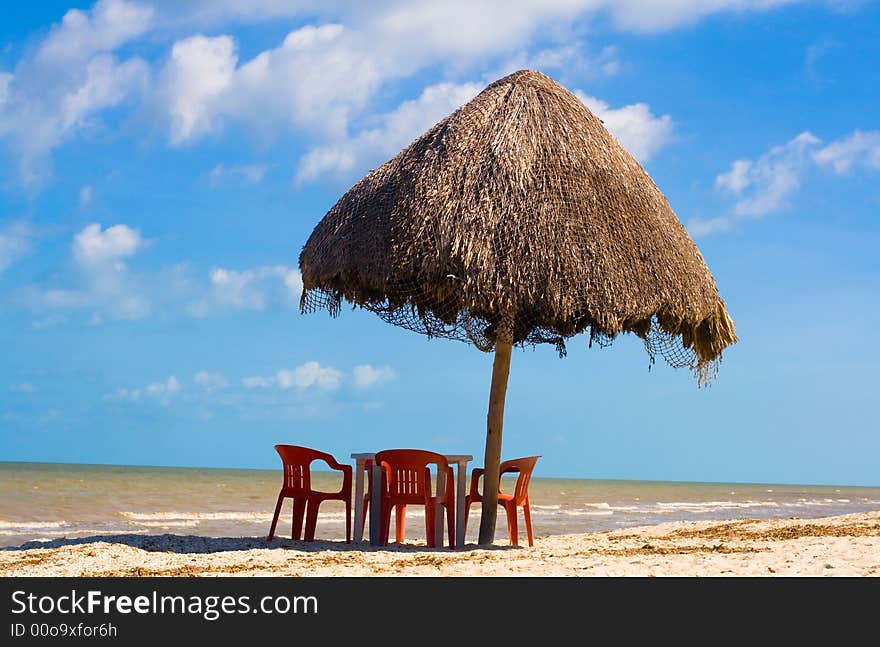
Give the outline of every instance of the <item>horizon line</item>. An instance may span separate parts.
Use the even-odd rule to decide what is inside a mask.
[[[760,481],[726,481],[671,479],[654,479],[611,477],[607,478],[597,477],[571,476],[536,476],[532,478],[544,480],[574,480],[680,484],[767,486],[806,487],[824,487],[831,488],[838,487],[878,489],[880,485],[829,483],[795,483]],[[36,465],[61,465],[91,467],[199,470],[216,470],[259,471],[265,472],[280,471],[280,468],[179,465],[134,464],[50,461],[18,460],[0,460],[0,466],[13,464]],[[317,472],[332,472],[332,470],[326,470],[316,469]]]

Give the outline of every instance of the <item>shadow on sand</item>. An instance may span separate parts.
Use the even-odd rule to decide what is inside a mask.
[[[17,546],[2,547],[1,551],[22,551],[34,549],[47,549],[103,543],[121,544],[151,552],[167,552],[181,554],[205,554],[252,550],[256,549],[293,550],[304,552],[330,551],[371,553],[377,552],[419,553],[457,552],[449,548],[431,548],[423,544],[392,544],[388,546],[371,546],[366,543],[347,543],[343,541],[317,540],[312,542],[296,541],[277,537],[270,542],[264,537],[216,537],[168,534],[152,535],[120,533],[79,537],[64,537],[46,541],[29,541]],[[484,547],[466,543],[463,550],[515,550],[518,548],[507,545]]]

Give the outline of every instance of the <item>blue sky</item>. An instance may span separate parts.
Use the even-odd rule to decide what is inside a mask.
[[[16,3],[0,30],[0,460],[248,467],[276,467],[275,442],[311,445],[338,455],[405,445],[473,455],[481,462],[492,357],[456,341],[432,340],[388,326],[367,312],[300,316],[298,254],[313,227],[349,186],[498,77],[520,68],[537,68],[577,93],[648,170],[700,247],[734,319],[741,342],[726,352],[719,377],[710,389],[698,389],[692,375],[657,364],[651,371],[639,339],[623,336],[610,349],[587,349],[587,338],[573,340],[564,361],[548,346],[513,354],[502,455],[543,454],[539,476],[880,485],[880,418],[876,406],[880,352],[874,336],[880,315],[880,65],[880,6],[870,2],[772,0],[472,2],[384,1],[362,10],[357,3],[103,0],[94,3]]]

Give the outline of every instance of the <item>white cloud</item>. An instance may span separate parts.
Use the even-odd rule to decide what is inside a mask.
[[[63,309],[84,307],[88,305],[90,301],[88,293],[84,291],[57,289],[49,289],[42,293],[42,299],[45,305],[49,308],[53,308]]]
[[[273,376],[250,376],[243,379],[242,383],[244,387],[250,390],[255,389],[266,389],[276,387],[283,390],[292,389],[304,390],[311,388],[328,391],[335,390],[340,387],[344,374],[335,368],[322,366],[317,361],[310,361],[291,369],[281,369]]]
[[[237,60],[234,41],[230,36],[224,35],[212,38],[198,35],[174,43],[171,56],[163,74],[163,80],[169,101],[168,107],[171,119],[170,139],[173,144],[179,144],[211,132],[217,125],[219,108],[217,103],[231,86]]]
[[[153,383],[146,386],[145,393],[153,395],[162,395],[175,394],[179,392],[181,388],[179,381],[172,374],[165,382]]]
[[[61,324],[67,321],[67,317],[58,315],[51,315],[32,321],[31,325],[34,330],[41,330],[47,329]]]
[[[716,178],[716,185],[717,187],[730,193],[738,195],[751,184],[751,179],[748,172],[752,169],[753,164],[751,160],[735,160],[732,165],[730,171],[720,174]]]
[[[0,136],[18,158],[21,181],[35,188],[49,175],[49,157],[56,147],[101,125],[100,116],[108,110],[144,96],[167,123],[169,143],[178,147],[222,132],[226,126],[243,127],[270,143],[290,130],[307,137],[315,148],[299,167],[304,179],[335,169],[352,169],[370,154],[347,149],[349,141],[359,141],[364,113],[379,90],[395,79],[406,78],[423,69],[440,68],[452,74],[474,73],[477,60],[490,66],[520,58],[536,67],[574,71],[578,76],[615,74],[621,65],[613,48],[603,47],[596,56],[584,53],[576,41],[607,16],[618,28],[636,32],[669,30],[723,12],[768,11],[797,0],[552,0],[545,1],[391,0],[378,4],[320,2],[316,0],[254,0],[244,3],[227,0],[195,0],[184,3],[153,3],[124,0],[99,0],[89,11],[71,9],[37,46],[33,55],[20,60],[13,71],[0,73]],[[606,120],[640,159],[647,159],[668,139],[672,124],[663,117],[654,117],[643,103],[610,111]],[[282,18],[289,24],[313,22],[290,32],[281,43],[241,61],[233,36],[222,33],[221,26]],[[145,43],[152,48],[164,38],[180,36],[155,72],[139,56],[120,57],[122,46]],[[542,50],[532,51],[539,34],[547,44]]]
[[[179,394],[183,387],[175,376],[171,375],[165,381],[159,382],[151,383],[142,388],[119,388],[112,396],[108,396],[108,399],[121,400],[135,402],[148,399],[157,401],[163,406],[167,406]]]
[[[332,367],[326,367],[315,361],[309,361],[293,369],[282,369],[270,376],[250,376],[243,379],[241,384],[248,389],[266,389],[275,387],[281,389],[298,389],[302,390],[312,388],[329,391],[338,389],[342,384],[345,374],[341,371]],[[351,373],[352,384],[359,389],[365,389],[385,382],[393,378],[395,374],[391,367],[386,365],[376,366],[367,364],[355,366]]]
[[[328,145],[316,148],[310,151],[301,158],[295,180],[298,185],[311,181],[325,174],[332,173],[343,174],[352,170],[358,162],[356,155],[363,151],[358,140],[349,140],[332,145]]]
[[[623,30],[638,32],[660,32],[695,23],[701,19],[717,13],[730,12],[764,12],[787,5],[798,3],[804,0],[612,0],[606,0],[601,3],[611,16],[615,24]]]
[[[595,0],[573,1],[520,2],[451,0],[441,3],[423,0],[414,2],[400,2],[389,5],[385,11],[377,13],[370,26],[378,38],[413,58],[432,58],[436,60],[451,56],[465,58],[483,56],[516,48],[527,42],[536,31],[550,24],[564,26],[576,16],[595,7]]]
[[[87,283],[80,288],[68,289],[50,289],[44,290],[32,289],[25,291],[27,307],[36,312],[48,310],[91,310],[90,324],[99,324],[107,320],[140,320],[152,313],[152,304],[144,295],[128,292],[129,288],[117,275],[91,276],[91,284]],[[63,317],[52,316],[42,321],[52,325],[66,321]],[[36,327],[45,327],[39,322],[35,322]]]
[[[800,179],[811,159],[812,152],[821,141],[811,133],[804,131],[785,144],[773,147],[756,160],[741,159],[733,162],[729,171],[717,175],[715,183],[718,189],[738,197],[729,216],[722,216],[707,220],[694,220],[687,226],[696,236],[731,230],[736,219],[746,217],[762,217],[786,207],[790,196],[800,187]]]
[[[176,42],[161,76],[162,93],[166,100],[171,122],[170,139],[173,144],[188,143],[220,130],[225,122],[243,123],[266,137],[273,138],[279,129],[307,128],[326,135],[345,133],[351,114],[363,107],[382,77],[371,46],[358,35],[337,24],[326,24],[318,27],[309,25],[289,33],[279,47],[264,51],[239,66],[235,41],[228,35],[209,37],[198,35]],[[387,67],[383,74],[394,76]]]
[[[106,319],[142,319],[158,311],[181,313],[200,318],[232,312],[244,311],[261,312],[274,307],[296,307],[302,290],[302,281],[298,271],[282,265],[257,267],[239,271],[217,267],[205,276],[196,276],[187,264],[180,264],[154,271],[137,273],[130,271],[123,261],[145,245],[137,231],[125,227],[116,234],[114,226],[101,232],[98,225],[90,225],[77,236],[73,246],[73,253],[78,271],[68,276],[68,286],[31,287],[22,292],[25,306],[37,312],[45,310],[92,310],[91,323],[100,323]]]
[[[35,311],[88,309],[92,311],[91,323],[99,323],[107,319],[134,320],[144,318],[152,312],[152,304],[139,280],[130,273],[123,260],[132,256],[147,244],[138,231],[125,225],[115,225],[102,230],[100,223],[92,223],[77,233],[71,245],[71,252],[76,270],[65,277],[69,285],[62,287],[42,287],[30,286],[23,291],[26,306]]]
[[[521,40],[531,35],[534,30],[551,25],[564,25],[579,17],[590,17],[606,12],[619,29],[638,32],[662,31],[693,23],[711,15],[728,12],[764,12],[806,0],[544,0],[540,3],[527,0],[483,0],[479,2],[464,0],[399,0],[380,3],[337,3],[315,0],[189,0],[185,3],[169,3],[163,19],[168,23],[211,27],[231,23],[268,21],[305,15],[328,16],[368,27],[389,38],[395,37],[416,46],[420,35],[426,41],[424,46],[449,55],[461,52],[469,54],[484,53],[504,44],[504,33],[509,33],[510,40]],[[826,4],[834,7],[848,4],[846,0],[827,0]]]
[[[291,371],[285,369],[279,370],[276,376],[276,384],[283,389],[297,388],[302,389],[314,387],[324,390],[334,390],[340,386],[343,373],[331,367],[323,367],[317,362],[311,361],[297,367]]]
[[[87,207],[91,203],[93,196],[93,190],[91,186],[87,185],[81,188],[78,195],[78,203],[80,208],[83,209]]]
[[[287,271],[283,274],[285,288],[287,289],[287,296],[295,301],[298,301],[303,289],[302,277],[299,271],[291,269]]]
[[[230,23],[253,23],[297,16],[306,11],[317,11],[329,5],[325,0],[251,0],[244,2],[239,0],[188,0],[184,3],[169,2],[159,7],[167,9],[158,16],[162,22],[170,26],[184,25],[186,27],[213,28]]]
[[[32,383],[28,382],[23,382],[10,386],[10,391],[17,393],[34,393],[38,390]]]
[[[558,73],[564,78],[590,79],[615,76],[624,67],[618,57],[617,47],[605,46],[596,53],[588,52],[582,42],[568,42],[561,45],[548,47],[532,53],[527,50],[520,51],[505,60],[499,67],[484,75],[489,81],[522,69],[533,69],[548,73]]]
[[[539,33],[555,32],[562,41],[571,36],[572,26],[580,20],[590,25],[607,15],[619,29],[634,32],[660,32],[695,23],[713,14],[732,12],[765,12],[781,6],[807,0],[545,0],[541,2],[526,0],[488,0],[480,2],[469,0],[403,0],[389,3],[379,10],[365,11],[350,17],[376,36],[378,43],[386,42],[411,59],[420,60],[430,57],[435,62],[449,57],[471,59],[521,47]]]
[[[394,372],[390,366],[385,365],[377,367],[368,364],[355,366],[352,371],[353,384],[358,388],[364,389],[388,381],[394,377]]]
[[[282,129],[302,130],[315,139],[329,138],[331,143],[316,148],[302,161],[299,177],[305,180],[332,169],[352,169],[363,155],[345,148],[368,146],[370,129],[357,136],[349,133],[352,118],[360,114],[378,88],[392,79],[406,77],[427,66],[439,64],[472,68],[475,55],[517,55],[544,25],[556,24],[563,44],[546,48],[530,56],[518,54],[525,62],[538,66],[612,75],[621,67],[614,47],[604,47],[595,57],[584,53],[582,46],[565,42],[563,35],[569,18],[595,10],[596,2],[519,3],[515,8],[505,3],[476,3],[458,0],[451,3],[392,3],[369,12],[355,9],[327,10],[324,15],[336,15],[339,21],[305,26],[289,33],[279,47],[265,50],[245,62],[240,62],[235,41],[229,34],[210,37],[199,35],[177,41],[161,76],[162,94],[170,116],[172,144],[187,143],[220,131],[227,122],[241,124],[271,139]],[[449,15],[456,15],[455,28],[450,30]],[[275,6],[269,14],[278,15]]]
[[[397,152],[437,122],[478,94],[482,86],[475,83],[442,83],[426,87],[417,99],[405,101],[393,111],[378,118],[379,126],[362,132],[357,137],[344,139],[333,144],[313,149],[301,159],[296,177],[296,183],[307,182],[327,173],[346,173],[354,168],[381,161]]]
[[[804,175],[810,171],[830,169],[839,174],[844,174],[859,165],[868,170],[880,170],[880,131],[864,131],[856,130],[823,146],[821,140],[808,131],[802,132],[785,144],[772,147],[756,160],[740,159],[733,162],[729,170],[716,176],[715,185],[720,191],[736,198],[729,214],[707,219],[693,219],[688,224],[688,229],[695,237],[732,230],[738,221],[745,218],[761,218],[786,208],[800,186]]]
[[[205,370],[200,370],[193,375],[192,384],[195,390],[188,389],[173,373],[163,380],[132,388],[120,388],[104,396],[104,400],[134,402],[152,402],[166,406],[177,399],[192,404],[203,405],[208,394],[214,394],[213,403],[224,405],[246,402],[301,407],[317,406],[316,402],[324,402],[344,385],[349,384],[360,392],[395,378],[394,372],[388,365],[376,366],[365,364],[354,367],[350,374],[336,368],[323,365],[317,361],[309,361],[292,368],[282,368],[269,375],[252,375],[236,380],[237,384],[222,373]],[[10,390],[23,393],[37,390],[28,383],[12,386]],[[263,390],[264,394],[252,393]],[[377,403],[367,403],[368,407]]]
[[[473,69],[474,61],[500,56],[531,66],[604,75],[616,74],[621,65],[612,46],[591,57],[576,42],[581,36],[571,25],[586,25],[607,13],[620,28],[638,31],[659,31],[690,23],[718,12],[768,10],[788,0],[653,0],[644,7],[634,1],[584,0],[554,0],[539,3],[529,2],[450,0],[446,2],[407,0],[366,7],[354,4],[254,2],[244,6],[224,2],[190,5],[186,19],[211,25],[309,15],[316,23],[291,32],[280,46],[263,51],[242,64],[229,35],[181,40],[178,45],[191,47],[185,60],[170,59],[164,75],[172,118],[172,141],[181,144],[220,130],[227,121],[276,134],[280,128],[300,129],[320,141],[301,161],[296,178],[300,183],[330,172],[348,172],[376,156],[377,138],[372,135],[386,126],[351,133],[350,126],[377,90],[392,79],[406,77],[427,66],[442,65],[455,70]],[[648,159],[671,138],[673,125],[669,116],[654,116],[645,103],[614,109],[593,99],[612,131],[641,161]],[[178,66],[201,68],[205,61],[212,62],[195,83],[177,83]],[[526,53],[537,34],[551,34],[557,43],[531,54]],[[210,90],[202,93],[200,83],[208,83]]]
[[[199,371],[194,376],[194,382],[203,388],[208,391],[220,390],[228,386],[229,383],[227,378],[223,375],[219,373],[204,371]]]
[[[738,216],[762,216],[780,209],[786,204],[789,197],[799,186],[800,178],[805,165],[809,160],[809,153],[821,141],[809,132],[803,132],[782,146],[775,146],[754,162],[748,162],[746,170],[739,172],[743,176],[737,179],[737,185],[751,188],[751,193],[738,201],[734,206],[734,214]],[[732,167],[727,176],[743,168],[744,160],[738,160]],[[716,184],[724,184],[725,173],[716,178]],[[728,178],[727,185],[732,182]]]
[[[109,263],[117,263],[123,258],[131,256],[145,245],[145,241],[141,237],[139,231],[122,224],[109,227],[102,231],[100,223],[92,223],[86,227],[75,236],[72,247],[74,259],[80,264],[86,266],[94,266]]]
[[[821,166],[830,165],[837,174],[845,174],[856,164],[861,163],[871,169],[880,169],[880,131],[864,131],[856,130],[847,136],[834,141],[814,153],[813,160]]]
[[[614,76],[621,70],[621,63],[617,55],[617,49],[613,46],[605,46],[595,55],[585,53],[581,44],[575,44],[546,49],[538,52],[532,57],[530,66],[540,70],[547,69],[557,69],[589,76]]]
[[[54,26],[39,48],[36,59],[56,63],[66,63],[72,60],[86,59],[94,53],[110,51],[143,34],[150,28],[153,20],[153,8],[147,5],[121,0],[98,0],[89,12],[73,9],[66,12],[60,25]]]
[[[329,150],[316,150],[302,168],[304,174],[319,174],[321,168],[351,168],[359,158],[339,150],[333,143],[352,137],[349,128],[383,84],[435,65],[456,72],[473,71],[475,61],[522,57],[533,66],[612,75],[621,67],[613,48],[604,47],[597,56],[585,55],[574,42],[606,15],[620,29],[639,32],[668,30],[724,12],[761,12],[802,0],[553,0],[537,3],[526,0],[473,2],[469,0],[392,0],[378,4],[328,3],[315,0],[252,0],[246,4],[229,0],[194,0],[184,3],[153,3],[124,0],[99,0],[89,11],[70,9],[37,47],[33,56],[21,60],[13,73],[0,72],[0,135],[19,157],[21,179],[34,187],[47,176],[50,151],[75,134],[91,130],[100,114],[150,87],[150,102],[168,117],[169,141],[174,145],[187,144],[221,131],[226,124],[242,125],[271,141],[290,128],[317,140],[330,139]],[[305,20],[315,22],[290,32],[282,43],[241,62],[232,35],[216,33],[222,25],[281,19],[293,24]],[[155,33],[154,40],[183,33],[192,34],[175,42],[154,86],[150,67],[136,55],[121,61],[114,55],[121,47]],[[637,103],[616,116],[621,131],[655,119]],[[527,54],[538,34],[556,41],[538,52]],[[637,152],[642,160],[653,154],[650,148]]]
[[[133,59],[119,63],[112,55],[101,55],[94,58],[86,65],[84,81],[77,87],[73,88],[62,97],[60,108],[60,136],[79,126],[85,125],[87,118],[97,111],[118,105],[132,91],[142,86],[148,76],[148,67],[142,59]]]
[[[692,235],[703,236],[732,230],[738,220],[745,218],[760,218],[784,208],[791,196],[799,187],[800,179],[811,159],[811,153],[821,141],[811,133],[804,131],[785,144],[773,147],[756,160],[740,159],[733,162],[729,170],[716,176],[715,185],[719,190],[737,198],[729,214],[707,219],[693,219],[686,225]]]
[[[88,13],[75,9],[66,13],[61,24],[54,27],[40,45],[32,58],[21,59],[12,73],[4,73],[0,79],[0,136],[18,157],[20,179],[27,186],[38,186],[48,174],[48,157],[53,149],[75,133],[88,133],[95,125],[95,117],[102,111],[116,106],[145,88],[149,78],[149,66],[139,56],[120,61],[110,52],[123,44],[144,34],[151,24],[152,9],[120,0],[99,0]]]
[[[3,104],[7,102],[9,94],[9,87],[14,77],[13,74],[6,72],[0,72],[0,108],[2,108]]]
[[[275,377],[250,376],[243,379],[242,382],[243,386],[248,389],[263,389],[272,387],[275,383]]]
[[[472,67],[475,56],[511,55],[523,49],[541,28],[556,23],[561,40],[570,18],[595,9],[595,2],[518,3],[513,7],[501,2],[475,3],[465,0],[446,2],[393,2],[367,11],[357,5],[300,9],[318,22],[290,32],[280,46],[262,51],[249,60],[240,63],[235,42],[230,35],[190,37],[177,42],[161,75],[162,94],[171,120],[170,140],[175,144],[187,143],[221,130],[226,123],[240,123],[271,139],[282,129],[300,129],[314,139],[329,138],[331,143],[312,152],[301,164],[302,178],[318,176],[325,169],[350,169],[361,157],[343,149],[349,139],[359,139],[348,132],[353,117],[359,115],[378,88],[392,79],[406,77],[429,65]],[[619,66],[614,49],[606,47],[595,58],[584,55],[579,46],[566,44],[538,51],[533,60],[547,66],[599,70],[604,74],[614,74]],[[259,5],[246,10],[220,6],[212,10],[202,6],[201,11],[215,17],[225,15],[229,20],[297,13],[297,6]],[[450,29],[449,16],[455,16],[455,27]]]
[[[216,186],[220,184],[225,180],[231,180],[244,185],[252,185],[259,184],[263,179],[268,168],[264,165],[233,165],[228,167],[223,164],[218,164],[210,171],[209,176],[210,182],[212,186]]]
[[[15,221],[10,223],[4,228],[0,229],[0,273],[4,272],[10,266],[28,254],[32,248],[32,234],[30,226],[25,221]]]
[[[734,218],[727,216],[720,216],[713,218],[706,219],[696,218],[690,219],[687,224],[687,229],[691,236],[698,237],[708,236],[712,234],[726,232],[732,230],[734,225]]]
[[[652,113],[649,105],[645,103],[636,103],[613,109],[605,102],[577,90],[573,93],[598,117],[603,121],[605,126],[636,159],[644,163],[656,154],[661,148],[672,140],[673,122],[669,115],[657,117]]]
[[[111,56],[102,56],[95,59],[82,73],[65,79],[65,83],[46,92],[40,83],[25,79],[20,83],[15,83],[7,101],[0,105],[0,139],[5,139],[19,158],[19,172],[21,180],[26,186],[38,186],[48,174],[48,155],[67,137],[75,132],[87,130],[92,124],[90,118],[101,110],[118,105],[126,96],[143,86],[147,70],[146,64],[139,60],[133,60],[120,64]]]
[[[296,307],[302,291],[302,280],[298,270],[283,265],[263,266],[238,271],[224,268],[215,268],[206,274],[196,275],[186,262],[146,272],[134,272],[126,263],[148,244],[139,231],[126,225],[116,225],[103,229],[99,223],[92,223],[76,234],[71,245],[72,269],[47,284],[26,286],[18,290],[13,302],[44,317],[34,326],[53,325],[68,320],[55,314],[45,317],[46,311],[86,311],[93,325],[108,320],[135,320],[144,318],[158,311],[200,317],[238,311],[262,311],[276,307]],[[0,261],[11,262],[20,255],[22,244],[5,234],[0,234]]]
[[[231,311],[263,311],[271,304],[296,304],[302,291],[302,280],[298,271],[283,265],[275,266],[265,266],[239,271],[223,268],[215,268],[210,273],[210,284],[208,294],[189,304],[187,309],[190,314],[197,317],[204,317],[216,312]]]

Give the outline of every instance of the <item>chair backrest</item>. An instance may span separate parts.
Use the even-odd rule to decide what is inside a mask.
[[[384,469],[384,494],[402,503],[423,503],[426,496],[430,496],[430,464],[436,464],[438,470],[448,471],[449,467],[445,456],[431,451],[412,449],[394,449],[377,452],[373,461]]]
[[[538,460],[542,456],[531,456],[503,461],[500,465],[500,474],[511,473],[519,473],[515,487],[514,496],[516,505],[522,505],[528,495],[528,489],[533,469]]]
[[[310,448],[292,445],[286,445],[278,444],[275,448],[282,460],[284,473],[284,487],[295,492],[301,492],[305,493],[311,491],[310,476],[310,465],[315,460],[326,460],[333,457],[323,452]]]

